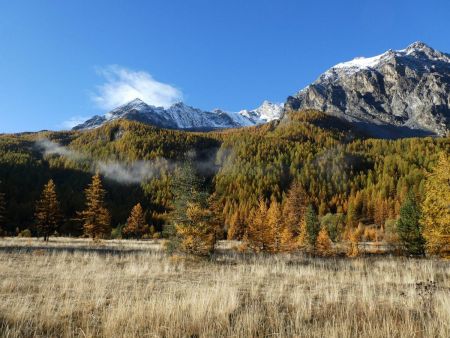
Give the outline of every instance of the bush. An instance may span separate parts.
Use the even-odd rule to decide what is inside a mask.
[[[30,230],[29,229],[25,229],[20,232],[19,231],[18,237],[28,238],[32,237],[32,234]]]
[[[118,225],[118,226],[112,229],[111,234],[111,238],[114,239],[122,239],[122,230],[124,226],[123,223],[122,225]]]

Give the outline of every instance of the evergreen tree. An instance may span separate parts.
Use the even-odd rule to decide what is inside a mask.
[[[422,216],[421,223],[423,227],[427,250],[431,254],[435,254],[447,257],[450,257],[450,160],[448,154],[441,153],[436,165],[428,176],[425,185],[425,197],[422,204]]]
[[[85,189],[86,201],[86,209],[78,214],[82,221],[85,234],[94,239],[98,239],[103,238],[110,233],[110,215],[105,205],[104,199],[107,191],[103,188],[101,178],[99,174],[97,174],[92,177],[92,183]]]
[[[36,205],[35,217],[36,221],[36,226],[38,231],[40,235],[44,237],[44,241],[48,241],[49,237],[53,233],[57,230],[60,223],[60,210],[56,192],[56,188],[53,180],[49,180],[49,182],[45,185],[40,198]]]
[[[422,235],[421,227],[419,222],[420,218],[420,211],[412,192],[411,190],[400,209],[400,217],[397,223],[397,231],[401,242],[405,251],[411,255],[424,255],[424,249],[425,241]]]
[[[141,238],[150,229],[146,223],[145,218],[145,214],[140,203],[138,204],[134,206],[128,219],[126,226],[122,229],[122,233],[125,237],[130,238]]]
[[[316,213],[312,205],[311,204],[307,207],[305,215],[305,220],[308,237],[309,244],[313,246],[315,245],[320,229],[320,224]]]

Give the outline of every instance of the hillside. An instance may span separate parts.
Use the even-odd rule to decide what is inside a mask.
[[[96,129],[83,132],[47,132],[19,135],[1,135],[0,142],[0,190],[6,194],[7,210],[5,228],[10,233],[33,226],[34,204],[48,178],[54,178],[64,215],[64,225],[59,231],[63,234],[81,234],[80,224],[76,220],[76,211],[82,210],[84,201],[83,191],[94,172],[99,172],[105,179],[108,206],[112,213],[112,225],[124,224],[132,206],[138,202],[142,203],[147,213],[148,221],[160,231],[167,216],[163,214],[171,210],[173,199],[173,171],[187,160],[194,163],[196,173],[202,180],[205,189],[216,196],[223,212],[225,230],[237,226],[244,227],[252,210],[257,207],[259,199],[283,201],[292,182],[299,181],[321,217],[327,213],[347,215],[352,222],[381,223],[398,216],[399,206],[409,187],[421,197],[425,172],[434,164],[440,151],[450,152],[450,138],[415,138],[396,140],[366,139],[349,131],[345,121],[335,122],[334,117],[315,111],[289,112],[286,119],[253,127],[205,133],[166,130],[131,121],[117,120]]]

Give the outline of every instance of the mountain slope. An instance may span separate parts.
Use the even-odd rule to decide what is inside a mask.
[[[287,110],[316,109],[349,121],[356,127],[367,132],[372,136],[383,137],[390,137],[436,135],[442,136],[449,132],[450,126],[450,55],[435,50],[421,42],[416,42],[402,50],[396,51],[390,50],[378,56],[370,58],[358,58],[348,62],[338,64],[321,75],[316,81],[288,99],[286,105]]]
[[[118,119],[124,119],[141,122],[163,128],[187,130],[208,130],[249,126],[265,123],[274,119],[280,118],[283,110],[282,105],[273,104],[266,101],[258,108],[254,110],[244,110],[240,112],[227,112],[217,109],[211,112],[201,110],[184,104],[180,102],[173,105],[166,109],[162,107],[157,107],[149,105],[139,99],[136,99],[111,111],[103,116],[96,116],[73,128],[76,130],[89,129],[98,127],[107,122]]]

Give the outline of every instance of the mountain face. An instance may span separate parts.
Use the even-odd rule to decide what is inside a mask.
[[[348,121],[357,128],[361,129],[372,136],[381,137],[392,137],[434,135],[444,136],[450,129],[450,55],[435,50],[421,42],[416,42],[404,49],[396,51],[390,50],[378,56],[367,58],[357,58],[351,61],[338,64],[321,75],[316,81],[288,99],[285,106],[287,110],[316,109]]]
[[[249,126],[265,123],[281,117],[283,110],[283,106],[271,103],[266,101],[258,108],[254,110],[243,110],[239,112],[227,112],[217,109],[210,112],[191,107],[180,102],[166,108],[149,105],[138,98],[122,106],[121,106],[102,116],[96,116],[73,128],[75,130],[92,129],[100,126],[109,121],[120,119],[126,119],[141,122],[163,128],[187,130],[208,130]]]

